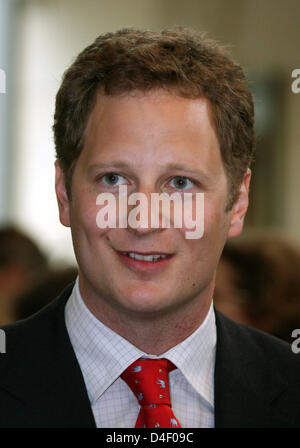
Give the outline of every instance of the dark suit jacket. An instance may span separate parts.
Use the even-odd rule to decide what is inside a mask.
[[[57,299],[33,317],[4,327],[6,334],[6,354],[0,354],[0,427],[62,428],[95,427],[95,423],[82,374],[67,333],[64,318],[64,309],[73,285],[70,285]],[[217,336],[217,346],[215,372],[215,427],[300,427],[300,355],[293,354],[289,345],[265,334],[235,323],[216,311]]]

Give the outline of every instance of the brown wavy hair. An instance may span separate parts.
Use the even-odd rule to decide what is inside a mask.
[[[240,65],[233,61],[227,50],[216,42],[206,38],[205,34],[181,27],[175,27],[159,31],[142,31],[128,28],[102,35],[80,53],[74,62],[64,74],[62,83],[56,98],[56,106],[53,125],[57,159],[65,174],[67,192],[70,197],[72,172],[84,144],[86,125],[99,92],[109,95],[125,94],[134,91],[146,92],[155,89],[163,89],[184,97],[192,99],[204,97],[209,100],[222,158],[229,185],[228,211],[234,204],[239,186],[247,169],[252,161],[254,149],[254,122],[253,99],[244,73]]]

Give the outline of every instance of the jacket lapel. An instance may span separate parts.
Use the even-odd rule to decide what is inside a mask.
[[[85,384],[81,370],[75,354],[65,325],[64,310],[66,302],[69,297],[69,292],[61,298],[59,306],[61,308],[57,314],[57,330],[56,335],[57,341],[54,346],[57,347],[57,366],[62,366],[57,369],[60,373],[60,381],[61,391],[58,391],[57,398],[62,397],[61,401],[62,405],[63,413],[59,418],[62,422],[67,422],[69,427],[96,427],[95,422]]]

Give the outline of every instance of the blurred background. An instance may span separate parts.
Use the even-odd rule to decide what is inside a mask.
[[[256,163],[253,167],[250,206],[242,239],[264,241],[264,235],[273,235],[272,247],[278,240],[278,234],[296,253],[300,244],[300,174],[300,95],[292,92],[292,71],[300,68],[300,0],[84,0],[0,0],[0,68],[5,74],[5,93],[0,93],[0,227],[12,226],[32,239],[44,256],[47,270],[72,269],[75,262],[72,248],[70,232],[59,223],[54,188],[54,148],[52,130],[55,97],[63,73],[79,52],[101,33],[129,26],[158,29],[174,25],[182,25],[209,32],[209,36],[229,46],[234,58],[240,62],[246,71],[255,98],[257,145]],[[290,264],[290,258],[283,257],[283,264]],[[300,298],[298,289],[295,293]]]

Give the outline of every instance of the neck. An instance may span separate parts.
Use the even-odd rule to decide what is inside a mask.
[[[201,325],[207,315],[211,304],[212,290],[211,284],[207,291],[202,292],[201,297],[196,297],[183,307],[163,313],[149,313],[141,315],[128,312],[121,312],[110,306],[107,302],[100,300],[95,300],[83,290],[82,298],[88,308],[94,315],[99,320],[105,325],[120,335],[145,353],[153,355],[161,355],[187,338]]]

